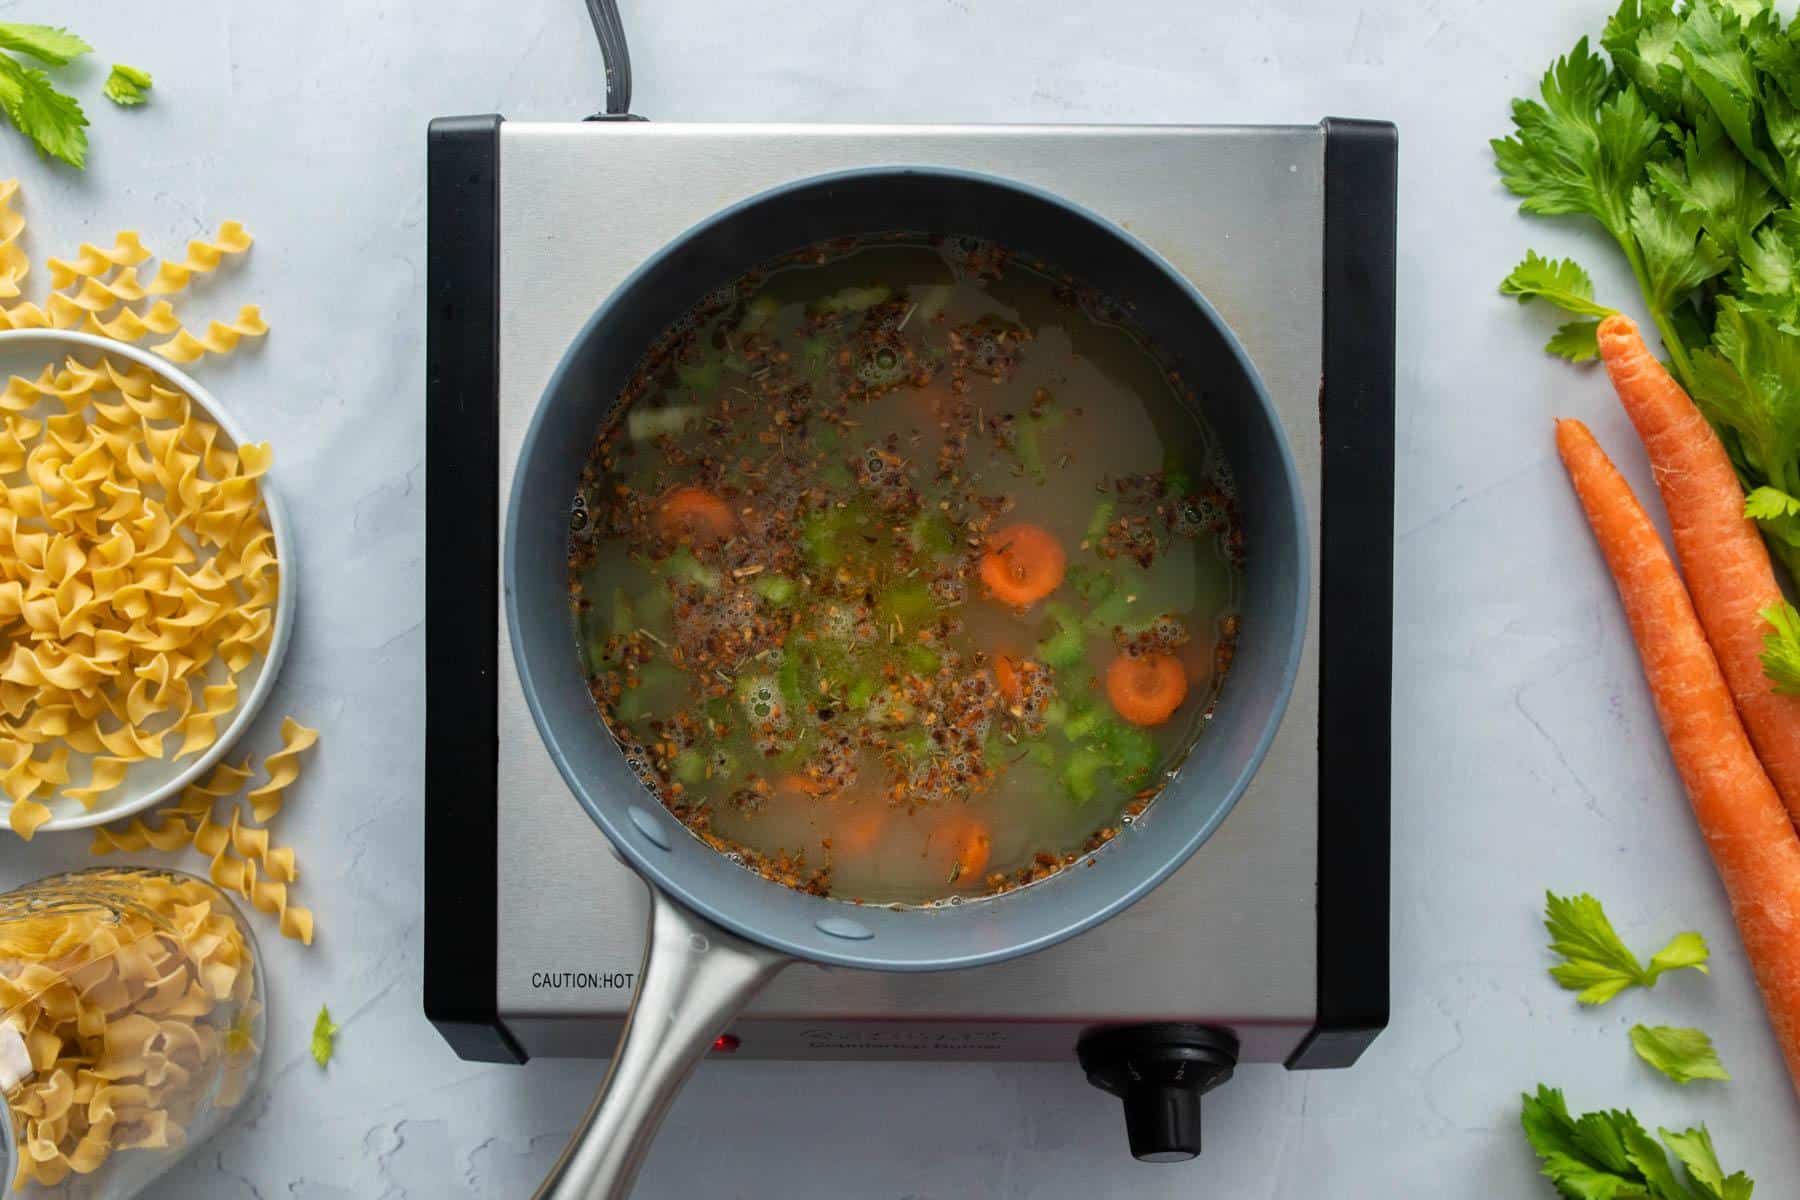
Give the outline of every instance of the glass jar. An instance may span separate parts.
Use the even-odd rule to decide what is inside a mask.
[[[213,884],[181,872],[117,867],[54,875],[0,895],[0,1091],[6,1110],[0,1193],[40,1200],[113,1200],[133,1196],[219,1128],[256,1079],[264,1036],[264,1005],[254,937],[238,909]]]

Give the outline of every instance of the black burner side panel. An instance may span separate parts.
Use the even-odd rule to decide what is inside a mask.
[[[527,1057],[498,1021],[496,998],[497,944],[497,708],[496,665],[499,609],[498,388],[498,185],[500,116],[434,119],[428,130],[427,484],[424,1009],[460,1058],[517,1064]],[[453,502],[430,503],[432,484]]]
[[[1388,1022],[1393,561],[1397,130],[1388,123],[1331,119],[1325,121],[1323,368],[1321,399],[1323,486],[1321,564],[1317,1013],[1315,1026],[1286,1065],[1295,1069],[1342,1068],[1354,1062]]]

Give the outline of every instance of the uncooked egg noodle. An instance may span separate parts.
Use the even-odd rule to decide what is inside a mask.
[[[9,305],[0,302],[0,329],[76,329],[125,342],[139,342],[154,335],[166,338],[149,349],[172,362],[190,363],[206,356],[229,354],[244,337],[263,337],[269,329],[257,305],[244,305],[230,321],[212,320],[199,329],[183,325],[168,297],[185,292],[196,278],[217,271],[226,258],[245,254],[254,240],[239,222],[225,221],[211,240],[190,240],[181,261],[159,260],[155,274],[144,283],[138,267],[153,256],[134,231],[121,231],[110,248],[84,242],[73,260],[48,259],[52,292],[43,305],[20,299]],[[0,301],[17,298],[30,265],[19,242],[26,223],[14,203],[19,188],[16,180],[0,181]]]
[[[47,365],[36,378],[12,377],[0,394],[0,633],[12,646],[0,660],[0,787],[12,801],[10,826],[27,839],[52,814],[43,800],[56,790],[90,808],[124,783],[134,762],[198,754],[215,743],[242,699],[236,680],[271,643],[281,572],[257,481],[271,468],[267,444],[233,445],[181,392],[162,386],[153,371],[103,357]],[[242,224],[227,220],[212,240],[190,240],[181,261],[161,260],[145,282],[151,253],[134,231],[120,232],[109,247],[84,242],[73,258],[47,262],[52,291],[43,308],[24,301],[0,309],[0,328],[78,328],[127,342],[155,333],[174,336],[151,349],[177,362],[225,352],[267,328],[254,304],[198,335],[182,328],[170,299],[253,244]],[[282,723],[282,746],[263,761],[267,780],[248,795],[250,822],[234,800],[228,818],[215,817],[216,802],[238,796],[252,777],[250,762],[221,764],[150,818],[95,830],[91,853],[195,850],[207,858],[210,879],[276,918],[281,934],[311,944],[313,913],[289,902],[289,886],[298,878],[294,850],[274,845],[267,828],[299,774],[299,757],[319,735],[290,717]],[[19,242],[26,224],[14,205],[17,181],[0,181],[0,299],[17,297],[30,265]]]
[[[280,573],[258,483],[273,457],[266,445],[235,446],[182,392],[164,386],[150,369],[102,356],[70,357],[30,377],[12,376],[0,392],[0,682],[0,788],[11,802],[9,826],[27,839],[53,814],[45,801],[58,791],[90,809],[125,782],[134,763],[199,754],[214,743],[242,697],[236,680],[271,643]],[[82,328],[127,341],[158,331],[173,336],[155,349],[178,362],[228,350],[267,329],[254,305],[198,334],[182,329],[166,297],[138,310],[132,304],[178,293],[252,244],[241,224],[227,221],[213,240],[189,242],[182,260],[161,262],[146,284],[139,267],[152,256],[135,233],[120,233],[110,247],[84,243],[73,258],[48,261],[53,292],[42,309],[25,300],[0,308],[0,327]],[[0,183],[0,297],[16,296],[30,266],[19,241],[26,225],[16,208],[17,182]]]
[[[0,900],[0,1085],[11,1111],[19,1151],[13,1187],[54,1187],[73,1174],[91,1174],[117,1152],[181,1145],[188,1129],[207,1107],[229,1108],[242,1099],[255,1058],[254,1029],[258,1011],[252,948],[216,892],[199,880],[122,870],[51,879]]]

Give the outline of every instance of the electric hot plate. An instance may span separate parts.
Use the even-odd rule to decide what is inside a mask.
[[[1047,188],[1125,227],[1189,277],[1229,323],[1259,371],[1291,440],[1309,511],[1315,587],[1300,679],[1265,764],[1224,825],[1176,874],[1133,908],[1064,944],[998,965],[951,973],[899,974],[796,967],[777,977],[714,1047],[716,1059],[1065,1061],[1126,1098],[1136,1149],[1156,1157],[1155,1126],[1185,1112],[1133,1087],[1218,1081],[1237,1063],[1281,1063],[1294,1070],[1349,1066],[1387,1022],[1396,140],[1391,125],[1335,119],[1304,127],[682,125],[629,121],[533,124],[483,117],[435,121],[429,137],[426,1012],[461,1057],[486,1061],[609,1056],[630,1003],[643,949],[647,893],[571,796],[542,746],[520,690],[502,616],[498,537],[520,439],[555,365],[591,312],[642,260],[708,214],[785,181],[864,165],[923,164],[971,169]]]

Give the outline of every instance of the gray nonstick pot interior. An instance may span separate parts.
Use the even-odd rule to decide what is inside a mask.
[[[1273,409],[1241,347],[1195,288],[1124,231],[1047,193],[993,178],[936,168],[894,167],[811,178],[763,194],[716,215],[647,261],[594,314],[556,369],[525,439],[510,501],[504,560],[507,618],[524,691],[547,747],[580,803],[640,873],[695,912],[748,938],[801,958],[857,967],[918,970],[971,966],[1026,953],[1088,928],[1138,899],[1180,865],[1218,826],[1254,774],[1283,712],[1295,677],[1307,605],[1309,552],[1296,472]],[[568,508],[591,441],[647,348],[705,292],[786,251],[829,238],[897,230],[983,237],[1050,264],[1130,306],[1134,322],[1178,364],[1236,473],[1247,552],[1240,642],[1213,719],[1177,778],[1142,817],[1096,855],[1096,864],[999,897],[926,910],[893,910],[808,896],[771,884],[693,839],[638,782],[594,711],[577,652],[566,586]]]

